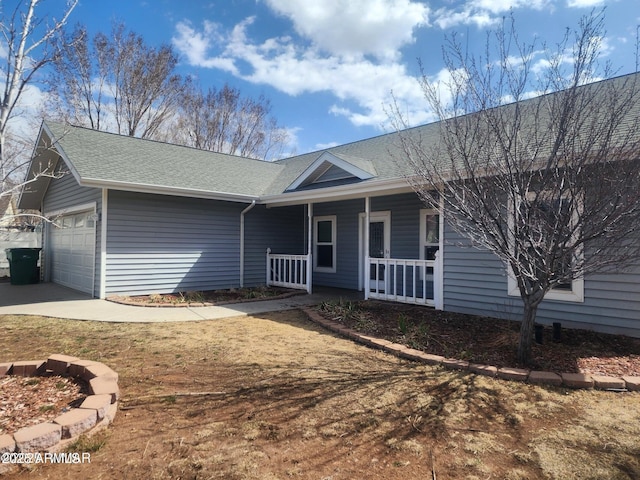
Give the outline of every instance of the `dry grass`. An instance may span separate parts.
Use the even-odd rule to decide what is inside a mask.
[[[438,479],[488,478],[525,479],[552,478],[587,478],[610,479],[639,477],[640,393],[615,394],[595,391],[568,391],[497,380],[415,364],[352,343],[331,334],[308,322],[299,311],[195,323],[149,324],[112,324],[26,317],[1,316],[0,361],[39,359],[58,352],[102,361],[119,372],[123,399],[114,424],[96,440],[84,439],[73,448],[92,452],[90,465],[41,465],[6,478],[185,479],[386,479],[431,478],[434,470]]]

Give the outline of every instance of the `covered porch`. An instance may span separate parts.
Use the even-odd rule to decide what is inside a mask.
[[[437,210],[426,209],[413,192],[403,191],[391,194],[305,203],[305,221],[303,226],[305,243],[303,253],[266,251],[266,285],[306,290],[310,294],[317,286],[340,288],[361,291],[365,299],[375,299],[443,308],[442,217]]]

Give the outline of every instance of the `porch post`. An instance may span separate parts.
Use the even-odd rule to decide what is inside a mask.
[[[100,220],[101,235],[100,256],[100,270],[99,274],[100,278],[99,293],[99,298],[102,299],[106,298],[106,285],[107,255],[108,251],[107,246],[107,234],[108,212],[108,189],[104,188],[102,190],[102,199],[101,212],[98,217]],[[47,250],[45,251],[50,253],[50,235],[49,238],[49,245],[46,246]],[[48,224],[46,230],[51,235],[51,231]],[[44,271],[47,275],[51,271],[50,268]],[[94,274],[94,284],[95,282],[95,272]]]
[[[271,249],[267,247],[266,256],[266,287],[270,286],[271,280],[270,269],[271,271],[271,257],[270,259]]]
[[[365,197],[364,241],[364,284],[365,294],[364,296],[365,300],[369,299],[370,289],[370,272],[371,270],[369,264],[369,244],[370,240],[369,236],[370,226],[369,228],[370,220],[370,197]]]
[[[312,276],[313,266],[312,259],[313,261],[312,250],[313,246],[312,239],[313,231],[312,233],[313,219],[313,204],[308,202],[307,207],[308,233],[307,252],[306,287],[307,293],[312,294]]]
[[[433,284],[434,286],[434,290],[433,294],[434,298],[434,308],[437,310],[443,310],[443,294],[442,287],[443,289],[442,280],[442,270],[443,266],[442,257],[440,250],[435,252],[434,272],[433,276],[434,280]]]
[[[437,295],[434,290],[434,305],[436,310],[444,310],[444,251],[445,213],[445,206],[443,196],[444,195],[440,194],[439,203],[439,247],[436,253],[436,265],[437,269],[434,273],[434,287],[437,282]]]

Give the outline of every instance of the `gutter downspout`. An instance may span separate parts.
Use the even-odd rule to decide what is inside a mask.
[[[240,288],[244,288],[244,267],[245,245],[244,231],[245,229],[245,214],[249,212],[256,204],[256,200],[254,199],[251,204],[246,207],[240,214],[240,278]]]

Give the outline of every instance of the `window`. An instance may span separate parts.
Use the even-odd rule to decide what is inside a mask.
[[[75,227],[79,228],[83,228],[85,225],[85,221],[88,214],[86,213],[81,213],[83,214],[76,215],[75,218]]]
[[[422,209],[420,212],[420,259],[429,260],[435,260],[436,252],[438,252],[440,248],[440,241],[441,237],[440,226],[440,213],[436,210],[428,209]]]
[[[314,271],[334,273],[336,272],[336,216],[326,216],[324,217],[316,217],[314,220]]]
[[[571,205],[567,198],[556,198],[552,194],[545,199],[544,191],[538,194],[532,193],[527,195],[528,200],[535,203],[530,204],[530,212],[523,212],[522,217],[527,216],[532,227],[539,224],[540,228],[531,228],[528,237],[533,239],[539,237],[543,243],[546,235],[566,234],[569,238],[578,220],[576,212],[572,213],[570,209]],[[571,279],[573,272],[573,261],[569,253],[563,258],[556,259],[553,269],[554,275],[561,281],[544,296],[546,300],[560,300],[578,302],[584,302],[584,282],[582,278]],[[508,287],[509,295],[520,295],[515,278],[509,268]],[[553,232],[545,232],[545,226],[549,231],[555,225]],[[514,221],[514,216],[510,215],[510,222]],[[557,219],[569,219],[563,223]],[[577,252],[578,257],[583,252]],[[533,248],[532,244],[527,248]]]

